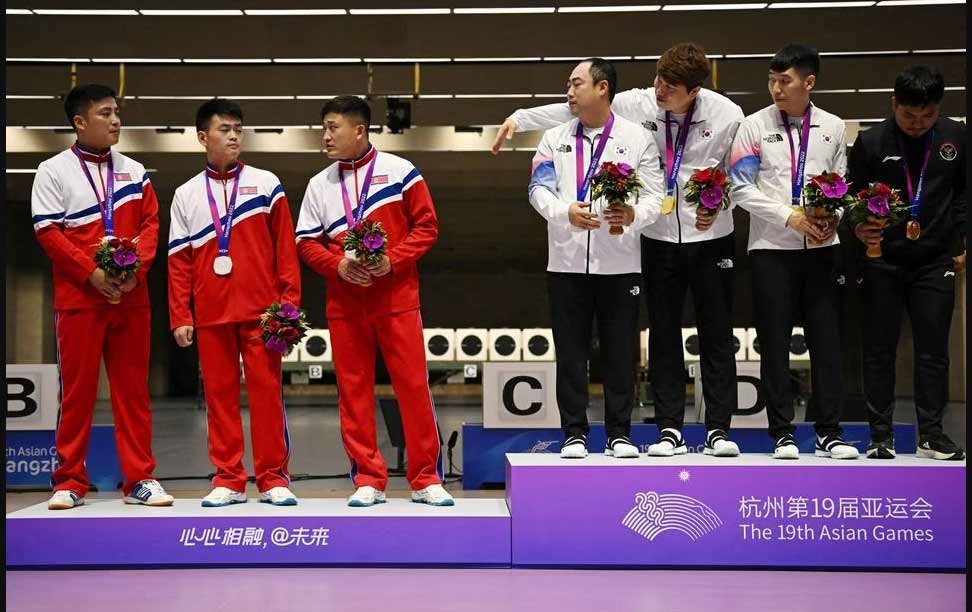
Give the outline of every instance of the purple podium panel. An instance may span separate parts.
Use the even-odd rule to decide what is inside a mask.
[[[365,508],[348,508],[344,499],[302,499],[297,507],[279,507],[253,502],[220,508],[202,508],[198,499],[179,499],[169,509],[124,505],[119,499],[93,499],[84,506],[66,511],[49,511],[43,503],[6,515],[6,560],[8,567],[25,568],[81,566],[196,566],[293,564],[306,565],[344,565],[509,566],[511,562],[510,516],[503,499],[458,499],[454,507],[434,507],[391,498],[386,504]]]
[[[567,460],[551,454],[507,454],[507,499],[512,517],[513,566],[555,566],[864,568],[960,570],[966,568],[966,462],[942,462],[901,455],[894,460],[842,461],[803,454],[798,461],[775,460],[766,455],[743,455],[737,458],[717,458],[695,453],[671,458],[616,459],[594,454],[583,460]]]

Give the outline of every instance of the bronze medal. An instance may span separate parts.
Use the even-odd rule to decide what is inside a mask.
[[[906,227],[906,236],[908,239],[913,241],[918,240],[921,234],[921,228],[920,224],[917,220],[913,219],[907,222]]]

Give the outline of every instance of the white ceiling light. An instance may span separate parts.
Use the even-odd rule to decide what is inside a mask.
[[[450,62],[452,58],[364,58],[365,63],[439,63]]]
[[[506,7],[504,8],[455,8],[453,12],[456,14],[525,14],[548,13],[554,13],[557,7]]]
[[[5,63],[89,63],[92,61],[88,58],[7,58]]]
[[[643,12],[656,11],[660,9],[661,5],[617,5],[613,6],[561,6],[556,10],[560,13],[587,13],[610,12]]]
[[[668,4],[664,6],[663,10],[668,11],[691,11],[704,10],[708,11],[717,10],[743,10],[762,9],[766,7],[767,2],[759,3],[730,3],[708,4]]]
[[[762,54],[758,53],[753,53],[751,54],[729,54],[725,55],[725,58],[730,59],[743,59],[766,58],[771,58],[775,55],[771,53]]]
[[[186,58],[182,61],[186,63],[211,64],[215,63],[242,64],[268,64],[272,62],[272,60],[268,58]]]
[[[463,58],[456,57],[453,61],[462,62],[491,62],[495,63],[502,62],[534,62],[541,61],[541,57],[485,57]]]
[[[57,96],[45,95],[28,95],[6,94],[4,98],[9,99],[35,100],[39,99],[57,99]]]
[[[881,51],[838,51],[820,52],[819,55],[824,56],[846,56],[869,55],[895,55],[908,54],[908,50],[885,50]]]
[[[93,63],[180,63],[183,61],[178,58],[92,58]]]
[[[877,6],[887,7],[902,6],[937,5],[947,5],[966,4],[966,0],[882,0],[877,3]]]
[[[290,64],[300,64],[323,63],[362,63],[362,58],[273,58],[273,63]]]
[[[648,55],[644,56],[634,56],[635,61],[636,60],[656,60],[660,59],[661,55]]]
[[[418,15],[441,14],[450,14],[450,8],[419,8],[417,9],[350,9],[350,15]]]
[[[242,10],[235,9],[229,10],[174,10],[166,9],[162,10],[152,9],[140,9],[139,11],[142,15],[151,16],[243,16]]]
[[[963,53],[967,52],[965,48],[958,48],[954,49],[936,49],[916,50],[911,51],[916,54],[938,54]]]
[[[130,9],[33,9],[33,12],[39,15],[58,15],[81,16],[87,15],[106,16],[139,16],[138,10]]]
[[[854,8],[869,7],[875,5],[874,1],[843,1],[839,2],[774,2],[769,5],[769,9],[803,9],[826,8]]]
[[[7,168],[6,171],[7,174],[35,174],[37,171],[37,169],[21,168]]]
[[[530,98],[534,94],[456,94],[453,96],[457,99],[481,99],[504,98]]]
[[[347,15],[346,9],[243,9],[244,13],[249,16],[311,16],[334,15]]]
[[[32,14],[31,10],[27,9],[16,9],[6,8],[6,15],[30,15]]]

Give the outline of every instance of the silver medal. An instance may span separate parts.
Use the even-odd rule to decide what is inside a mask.
[[[232,267],[232,259],[228,256],[222,255],[215,258],[213,265],[213,270],[217,275],[224,276],[230,274]]]

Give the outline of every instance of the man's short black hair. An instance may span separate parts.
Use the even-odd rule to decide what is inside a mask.
[[[820,63],[819,55],[816,49],[799,43],[789,43],[780,49],[771,60],[770,69],[775,72],[784,72],[792,67],[804,78],[810,75],[819,75]]]
[[[345,95],[333,98],[325,103],[321,110],[321,121],[327,114],[336,113],[358,121],[366,126],[370,126],[371,120],[371,110],[369,104],[363,99],[356,96]]]
[[[590,62],[590,73],[594,86],[603,81],[607,81],[608,85],[608,93],[609,101],[613,101],[618,85],[617,72],[613,65],[608,61],[602,58],[596,57],[584,59],[583,62]]]
[[[230,100],[223,98],[214,97],[201,105],[197,111],[195,123],[198,131],[203,132],[207,131],[213,116],[217,115],[233,117],[243,123],[243,113],[239,104]]]
[[[74,125],[73,120],[75,116],[80,114],[85,111],[90,104],[108,98],[117,98],[116,92],[109,87],[98,84],[85,84],[73,88],[67,95],[64,102],[64,109],[69,124],[73,129]]]
[[[944,97],[945,81],[940,71],[933,67],[925,65],[911,65],[896,77],[894,88],[895,103],[907,106],[922,107],[932,104],[939,104]]]

